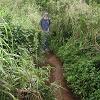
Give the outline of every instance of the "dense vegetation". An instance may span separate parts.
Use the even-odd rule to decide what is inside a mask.
[[[99,0],[41,0],[12,0],[0,0],[0,100],[10,100],[17,99],[17,95],[16,90],[19,89],[28,89],[33,91],[35,96],[33,100],[42,100],[41,97],[44,100],[54,100],[52,93],[52,88],[44,84],[48,79],[50,69],[49,66],[41,68],[35,65],[34,61],[39,62],[37,61],[42,61],[43,55],[42,57],[40,46],[40,39],[41,31],[39,27],[39,22],[41,18],[43,11],[48,11],[52,20],[50,30],[54,34],[51,36],[50,47],[56,54],[60,57],[64,64],[64,76],[70,87],[76,95],[78,95],[84,100],[100,100],[100,4]]]

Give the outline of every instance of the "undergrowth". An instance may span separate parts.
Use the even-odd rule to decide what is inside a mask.
[[[45,83],[48,79],[50,68],[41,68],[35,65],[34,60],[38,62],[42,60],[41,48],[40,42],[41,42],[40,38],[41,30],[39,26],[39,22],[41,18],[41,16],[44,11],[48,11],[50,16],[51,20],[50,32],[54,34],[51,35],[50,48],[64,61],[64,74],[66,81],[68,81],[70,87],[76,95],[81,96],[82,100],[99,100],[100,98],[100,41],[100,4],[98,0],[87,0],[84,2],[85,0],[47,0],[12,0],[0,0],[0,88],[0,100],[9,100],[18,99],[16,91],[18,89],[31,89],[34,93],[37,92],[37,97],[41,97],[44,100],[54,100],[52,87],[45,85]]]

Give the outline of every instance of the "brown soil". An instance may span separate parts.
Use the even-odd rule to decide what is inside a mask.
[[[46,62],[46,63],[50,65],[52,67],[50,75],[50,83],[53,83],[53,81],[56,85],[57,86],[55,90],[55,94],[54,92],[56,100],[77,100],[79,99],[75,99],[71,93],[69,89],[66,85],[64,80],[63,71],[63,65],[60,59],[52,52],[48,52],[45,54]]]
[[[41,96],[38,92],[34,91],[34,92],[30,90],[26,89],[17,89],[17,92],[18,100],[43,100]]]
[[[45,54],[45,58],[43,62],[41,63],[35,64],[38,66],[47,66],[49,64],[51,67],[50,75],[49,80],[51,82],[47,82],[48,85],[50,85],[50,83],[55,83],[55,87],[56,86],[54,90],[54,93],[56,100],[80,100],[80,98],[76,98],[75,95],[74,97],[68,86],[67,85],[67,84],[64,79],[63,72],[63,65],[61,61],[54,53],[50,51],[51,52],[46,52]],[[22,90],[23,89],[17,91],[19,95],[19,100],[33,100],[33,98],[32,96],[32,99],[25,99],[25,96],[30,93],[30,91]],[[42,97],[41,99],[37,98],[34,99],[35,100],[42,100]],[[34,94],[37,95],[36,93],[32,93],[34,97]]]

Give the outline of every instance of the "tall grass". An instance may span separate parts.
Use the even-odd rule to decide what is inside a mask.
[[[11,18],[11,23],[13,23],[15,25],[19,26],[23,26],[25,28],[29,28],[27,29],[31,28],[35,28],[38,27],[38,23],[40,18],[40,14],[38,10],[39,8],[36,6],[35,1],[35,0],[26,1],[22,0],[16,0],[18,1],[14,0],[15,1],[9,0],[1,0],[0,3],[0,10],[1,8],[0,12],[0,16],[6,16],[4,17],[10,16]]]
[[[1,18],[0,29],[0,66],[0,87],[1,85],[0,92],[0,99],[3,100],[14,100],[18,99],[17,89],[24,89],[31,90],[33,94],[34,93],[38,93],[36,96],[36,100],[38,100],[37,98],[41,97],[42,98],[43,96],[45,100],[44,94],[45,92],[46,91],[50,91],[48,90],[50,89],[49,87],[45,85],[45,80],[48,80],[49,69],[48,71],[45,67],[44,71],[41,67],[40,69],[36,68],[34,63],[33,60],[33,56],[37,57],[38,40],[37,39],[37,32],[31,29],[30,30],[26,28],[25,30],[23,26],[22,25],[22,29],[19,25],[17,27],[14,23],[14,26],[10,21],[10,20],[3,18],[6,16],[2,16]],[[35,100],[35,98],[34,96],[34,98],[31,100]],[[28,49],[32,49],[31,51]],[[46,89],[45,91],[45,87],[46,87],[47,90]],[[40,96],[41,93],[42,97]],[[44,92],[41,92],[42,91]]]
[[[41,16],[42,12],[40,11],[46,10],[48,11],[51,18],[51,25],[50,29],[51,33],[55,34],[52,36],[50,47],[61,56],[64,62],[65,75],[65,79],[68,80],[68,81],[76,94],[81,95],[83,100],[94,100],[96,98],[99,100],[99,87],[100,87],[98,83],[99,77],[97,77],[100,73],[95,71],[98,70],[93,66],[94,62],[100,59],[99,53],[100,47],[100,11],[100,5],[95,2],[89,1],[89,4],[88,4],[84,2],[80,2],[80,0],[47,0],[49,1],[43,0],[44,1],[36,0],[0,0],[0,87],[1,85],[0,99],[3,100],[15,99],[14,96],[16,96],[15,92],[16,88],[28,88],[38,92],[41,94],[44,100],[51,99],[53,100],[55,98],[51,98],[52,92],[51,88],[45,85],[45,80],[48,80],[49,68],[44,68],[45,70],[41,69],[43,68],[36,69],[32,59],[35,57],[37,61],[40,58],[42,58],[38,55],[41,53],[39,49],[40,47],[39,40],[39,36],[41,33],[39,25],[39,23]],[[81,82],[86,82],[85,86],[82,86]],[[91,85],[92,89],[89,89],[89,85]],[[93,84],[91,79],[94,79]],[[97,83],[98,84],[96,89],[95,87]],[[90,80],[87,82],[88,78]],[[92,90],[93,88],[94,92]],[[87,91],[90,90],[90,92]]]

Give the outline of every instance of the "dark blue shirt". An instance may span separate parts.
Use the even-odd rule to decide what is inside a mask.
[[[40,22],[41,27],[43,31],[48,31],[50,24],[50,19],[46,19],[42,18]]]

